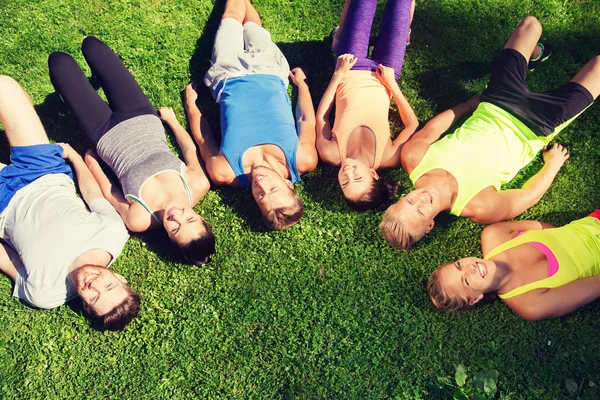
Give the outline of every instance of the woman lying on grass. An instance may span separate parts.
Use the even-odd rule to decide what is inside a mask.
[[[381,29],[370,59],[368,57],[370,32],[377,4],[377,0],[346,0],[339,29],[334,31],[334,43],[338,57],[334,73],[317,110],[317,148],[320,158],[328,164],[340,166],[338,180],[348,204],[357,211],[379,208],[388,204],[395,193],[397,186],[379,177],[376,171],[380,168],[395,168],[400,166],[400,153],[402,146],[415,131],[418,125],[417,117],[400,90],[397,81],[401,71],[409,32],[412,0],[389,0],[386,6]],[[405,127],[392,142],[388,119],[390,96],[393,96]],[[335,121],[332,128],[329,117],[335,101],[336,106]],[[337,34],[340,40],[335,41]]]
[[[588,216],[572,222],[565,226],[558,228],[546,223],[535,221],[518,221],[498,223],[483,229],[481,242],[484,259],[472,257],[439,267],[429,278],[428,287],[429,294],[436,307],[451,312],[467,310],[489,294],[495,293],[523,319],[536,320],[560,317],[600,297],[600,209]]]
[[[215,239],[210,227],[192,208],[209,190],[210,184],[202,168],[195,144],[185,130],[174,130],[175,135],[184,157],[185,163],[173,154],[167,144],[163,126],[154,108],[133,77],[114,52],[105,44],[94,37],[87,37],[82,43],[82,52],[94,75],[99,81],[108,100],[108,106],[99,96],[89,82],[80,67],[70,55],[59,52],[52,53],[48,60],[51,80],[56,90],[68,106],[83,131],[93,144],[100,158],[106,162],[118,177],[122,190],[112,184],[100,167],[94,152],[88,152],[85,161],[98,182],[104,195],[120,215],[129,230],[137,233],[153,229],[164,228],[170,240],[176,244],[182,255],[189,263],[197,265],[208,262],[210,255],[215,252]],[[164,107],[161,111],[161,118],[167,122],[175,118],[173,111]]]

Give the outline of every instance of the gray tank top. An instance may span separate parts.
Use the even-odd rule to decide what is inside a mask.
[[[184,174],[185,164],[173,154],[167,144],[163,126],[159,118],[154,115],[148,114],[129,119],[118,124],[100,138],[95,149],[98,154],[114,172],[119,180],[126,198],[139,202],[157,221],[162,223],[143,201],[141,195],[142,187],[147,180],[163,172],[175,172],[181,176],[191,207],[193,207],[191,193]]]

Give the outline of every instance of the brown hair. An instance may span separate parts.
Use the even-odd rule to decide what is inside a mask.
[[[128,286],[124,286],[129,296],[122,302],[106,314],[99,316],[92,310],[90,312],[94,320],[94,324],[97,329],[102,330],[121,331],[138,315],[139,311],[140,299],[139,295]]]
[[[184,244],[179,245],[174,241],[172,242],[176,243],[181,255],[186,262],[193,265],[199,266],[210,263],[210,256],[215,253],[215,246],[216,240],[211,227],[206,221],[202,221],[206,231],[198,237]]]
[[[265,214],[263,216],[264,223],[270,228],[276,230],[283,230],[293,225],[299,221],[303,215],[304,207],[302,200],[297,193],[290,189],[293,194],[294,204],[289,207],[282,207],[271,210]]]
[[[344,196],[346,201],[349,206],[356,211],[362,212],[373,209],[380,209],[389,205],[398,189],[399,185],[381,176],[380,179],[374,179],[370,187],[357,199],[350,199]]]
[[[404,224],[399,217],[394,216],[387,212],[386,212],[382,221],[379,227],[381,233],[389,244],[399,250],[407,250],[415,243],[422,238],[411,235],[408,229]]]

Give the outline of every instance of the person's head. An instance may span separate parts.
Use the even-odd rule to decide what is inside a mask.
[[[114,273],[104,266],[87,264],[75,269],[69,277],[82,301],[84,310],[93,318],[97,328],[103,330],[121,330],[135,318],[139,311],[140,297],[127,284],[126,280],[123,276]]]
[[[304,206],[299,196],[294,192],[292,183],[270,168],[262,166],[252,168],[251,179],[251,188],[252,194],[259,208],[265,223],[270,229],[281,230],[290,227],[300,220],[304,211]]]
[[[428,281],[428,292],[433,303],[438,308],[449,312],[464,311],[469,309],[486,297],[493,294],[494,277],[496,270],[496,264],[491,260],[485,260],[472,257],[464,258],[456,262],[440,266],[432,273]]]
[[[342,163],[338,175],[338,181],[343,192],[345,200],[350,207],[357,211],[364,211],[381,208],[389,204],[397,190],[399,186],[378,175],[375,169],[371,168],[362,162],[350,158],[346,158]]]
[[[441,210],[441,208],[436,190],[417,189],[410,192],[396,203],[387,209],[380,227],[380,231],[389,244],[398,249],[405,250],[409,248],[426,234],[432,230],[435,224],[434,218]]]
[[[194,265],[200,265],[208,263],[211,255],[215,253],[215,237],[209,224],[188,205],[183,205],[169,204],[164,210],[163,225],[167,233],[170,240],[176,245],[184,259],[188,262]]]

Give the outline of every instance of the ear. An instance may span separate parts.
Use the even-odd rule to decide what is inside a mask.
[[[370,169],[370,173],[375,180],[379,180],[379,176],[376,171],[375,169],[371,168]]]
[[[291,190],[295,190],[293,189],[294,187],[291,181],[287,179],[285,179],[286,184]]]
[[[469,305],[474,305],[480,301],[484,296],[485,295],[481,294],[480,295],[475,298],[474,298],[469,301]]]
[[[127,280],[121,275],[116,273],[114,274],[122,283],[127,284]]]
[[[427,227],[425,234],[429,233],[433,228],[435,224],[434,220],[431,220]]]
[[[89,305],[84,301],[82,301],[83,309],[84,309],[86,313],[90,314],[91,313],[91,309]]]

